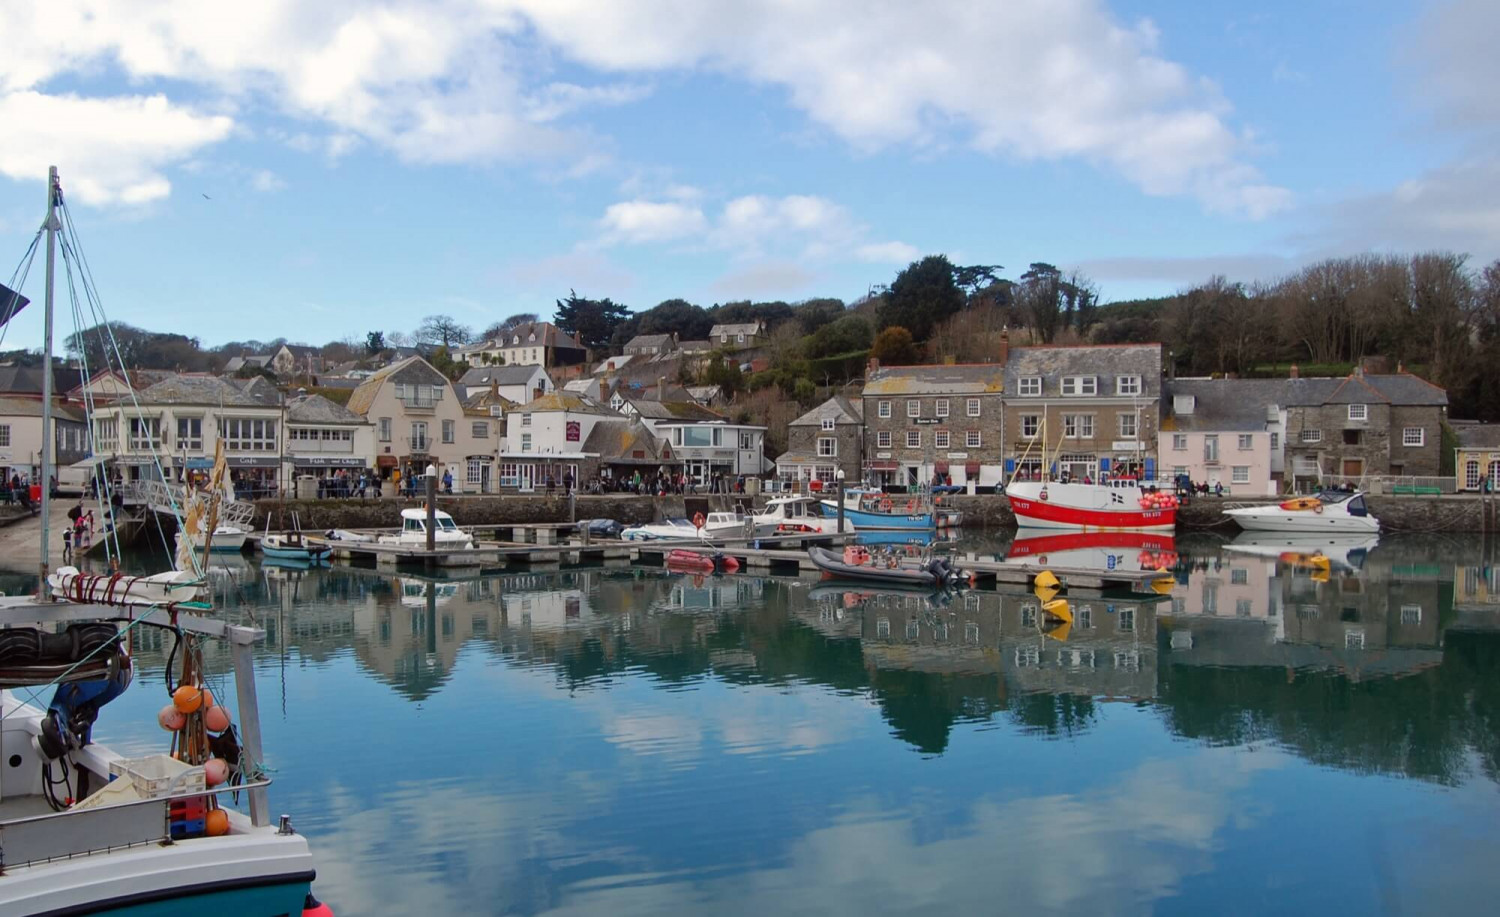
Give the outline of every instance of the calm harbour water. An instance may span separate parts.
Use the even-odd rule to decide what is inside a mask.
[[[1063,642],[1040,632],[1029,595],[981,590],[945,602],[820,587],[816,580],[741,576],[701,579],[641,568],[589,569],[433,583],[364,569],[285,570],[233,557],[215,598],[225,615],[265,627],[257,674],[275,809],[311,838],[319,865],[318,891],[341,915],[478,913],[1029,913],[1439,913],[1489,911],[1500,887],[1492,862],[1500,832],[1500,572],[1484,565],[1477,540],[1406,538],[1328,552],[1328,569],[1272,542],[1226,546],[1221,538],[1116,548],[1117,562],[1168,562],[1182,581],[1169,597],[1074,600],[1075,624]],[[166,749],[154,721],[165,649],[158,635],[140,650],[136,686],[103,712],[95,737],[133,754]],[[1013,550],[1003,537],[970,543],[987,556]],[[225,656],[209,649],[209,666],[227,671]]]

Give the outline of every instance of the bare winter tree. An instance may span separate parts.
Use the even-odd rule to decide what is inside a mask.
[[[472,338],[472,330],[450,316],[438,314],[425,317],[423,321],[414,334],[415,339],[422,343],[449,348],[466,343]]]

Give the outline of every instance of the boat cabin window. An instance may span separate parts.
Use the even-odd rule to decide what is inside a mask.
[[[451,518],[441,517],[437,518],[438,527],[443,530],[456,530],[457,526]]]
[[[802,504],[798,503],[788,503],[785,508],[785,513],[787,517],[792,518],[800,517],[804,515],[804,508]]]
[[[1367,515],[1367,511],[1363,495],[1355,495],[1348,503],[1346,508],[1349,515],[1362,517]]]
[[[403,532],[425,532],[424,520],[407,518],[404,522]]]

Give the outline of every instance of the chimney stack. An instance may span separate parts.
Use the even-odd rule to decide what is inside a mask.
[[[658,397],[657,399],[659,403],[665,403],[666,400],[665,395],[665,376],[658,376]]]
[[[1289,370],[1289,378],[1294,379],[1299,379],[1299,369],[1298,365],[1294,363],[1291,366]]]
[[[1010,345],[1008,328],[1001,330],[1000,340],[997,357],[997,362],[1003,366],[1008,362],[1009,348]]]
[[[872,374],[880,368],[880,364],[878,358],[872,356],[868,358],[867,365],[867,375]]]

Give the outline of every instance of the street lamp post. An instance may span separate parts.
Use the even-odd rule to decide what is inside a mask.
[[[837,529],[840,534],[844,532],[845,514],[844,485],[845,479],[845,470],[840,466],[835,473],[837,496],[837,520],[838,524]]]

